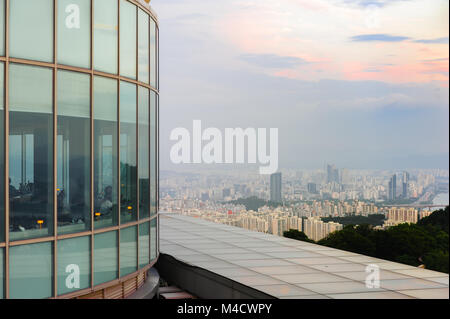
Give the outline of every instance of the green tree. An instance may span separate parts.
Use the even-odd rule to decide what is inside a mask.
[[[290,231],[284,231],[283,235],[284,237],[298,240],[308,242],[314,243],[314,241],[309,239],[305,233],[304,232],[293,229],[288,230]]]
[[[448,206],[446,209],[437,211],[428,217],[423,219],[416,224],[401,224],[396,226],[390,227],[385,230],[375,230],[370,224],[362,224],[358,226],[352,225],[344,226],[343,230],[332,233],[325,238],[317,242],[318,244],[357,253],[416,266],[424,264],[426,268],[442,272],[449,273],[449,217]],[[283,235],[287,237],[311,242],[304,233],[294,230],[290,230]]]
[[[438,250],[434,250],[424,255],[422,259],[424,263],[426,268],[428,269],[449,273],[449,252],[442,251]]]
[[[439,210],[432,213],[431,215],[421,219],[417,224],[421,226],[431,225],[436,227],[443,231],[445,231],[448,235],[449,231],[449,206],[448,206],[443,210]]]
[[[365,226],[360,230],[357,229],[361,226],[347,225],[349,226],[345,226],[343,230],[331,233],[325,238],[319,241],[318,240],[318,244],[326,246],[344,250],[362,254],[367,255],[374,255],[376,248],[374,243],[366,236],[368,229],[369,228]]]

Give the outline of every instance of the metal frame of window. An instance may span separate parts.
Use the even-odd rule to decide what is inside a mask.
[[[53,0],[53,63],[9,57],[9,21],[10,0],[4,0],[5,43],[5,56],[0,56],[0,63],[4,63],[4,121],[3,125],[4,135],[4,184],[9,185],[9,63],[15,63],[50,68],[53,73],[53,183],[54,190],[53,207],[53,235],[41,238],[13,241],[9,239],[9,189],[5,186],[4,198],[5,214],[4,219],[5,241],[0,243],[0,248],[4,248],[4,288],[4,297],[8,300],[10,283],[9,276],[9,248],[13,246],[45,242],[52,242],[53,260],[53,298],[71,298],[91,293],[126,281],[151,268],[157,261],[159,254],[159,132],[159,26],[158,19],[153,11],[137,0],[116,0],[118,5],[117,60],[117,74],[111,74],[94,70],[93,55],[94,5],[92,0],[90,6],[90,69],[58,64],[57,60],[58,37],[57,36],[58,0]],[[90,75],[90,187],[91,226],[90,231],[61,235],[57,233],[57,167],[57,76],[58,70],[64,70],[78,72]],[[151,145],[151,113],[149,108],[149,129],[148,136],[150,148],[155,147],[156,151],[156,190],[152,190],[150,181],[151,175],[150,164],[151,159],[149,155],[149,201],[152,191],[156,191],[156,214],[144,219],[139,219],[139,176],[137,176],[137,212],[136,221],[124,224],[120,224],[120,85],[120,81],[128,82],[136,85],[136,169],[139,170],[139,110],[139,86],[144,87],[156,93],[156,145]],[[94,97],[93,86],[94,76],[100,76],[117,80],[117,146],[118,154],[117,167],[118,225],[99,229],[95,229],[93,212],[94,206],[94,160],[94,133],[93,102]],[[136,79],[131,79],[120,75],[120,1],[128,1],[145,12],[155,21],[156,35],[156,87],[150,86],[151,48],[149,39],[149,59],[148,64],[149,84],[138,81],[139,68],[138,49],[138,34],[139,30],[138,17],[139,10],[136,9]],[[89,288],[62,295],[57,295],[57,250],[58,240],[90,236],[90,256],[91,284]],[[151,258],[151,222],[154,218],[157,223],[157,245],[156,258],[143,268],[139,269],[139,227],[137,227],[136,245],[137,253],[136,265],[138,270],[122,278],[120,272],[120,229],[149,222],[149,258]],[[117,231],[118,267],[118,278],[114,280],[94,286],[94,235],[111,231]],[[148,33],[150,37],[151,23],[148,23]],[[152,94],[148,94],[149,99]],[[151,105],[149,100],[148,107]]]

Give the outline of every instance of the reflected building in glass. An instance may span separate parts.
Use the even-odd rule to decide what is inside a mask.
[[[158,21],[146,0],[0,0],[0,298],[98,298],[127,297],[145,283],[158,257],[158,111],[159,106],[158,45]]]

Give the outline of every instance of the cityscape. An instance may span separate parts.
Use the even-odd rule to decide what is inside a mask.
[[[333,232],[342,229],[343,225],[332,221],[324,222],[321,218],[355,216],[368,216],[372,214],[382,214],[386,217],[382,224],[375,226],[381,229],[407,222],[414,223],[438,209],[448,205],[449,197],[448,189],[449,171],[444,169],[396,171],[378,170],[362,170],[340,169],[329,163],[324,170],[287,170],[267,176],[241,172],[198,170],[198,173],[162,172],[160,183],[160,203],[161,211],[197,217],[218,223],[235,226],[255,231],[281,236],[286,231],[293,229],[304,232],[309,238],[318,241]]]

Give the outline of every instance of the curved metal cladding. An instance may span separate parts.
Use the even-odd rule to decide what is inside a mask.
[[[156,262],[158,255],[158,115],[159,102],[158,49],[158,20],[145,0],[0,0],[0,259],[0,298],[70,298],[103,292],[121,284],[124,291],[132,291],[130,283],[142,284],[149,268]]]

